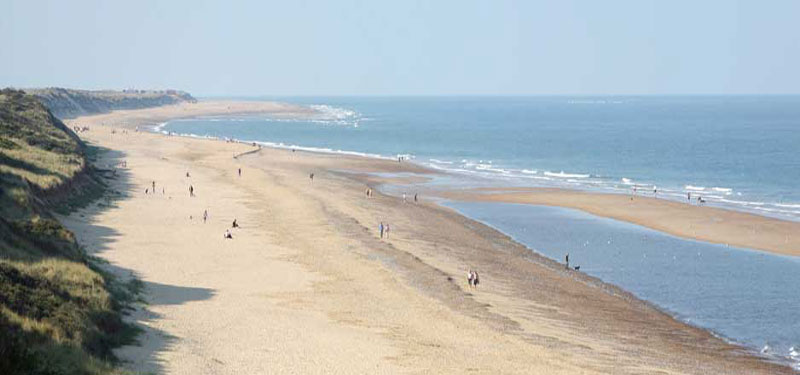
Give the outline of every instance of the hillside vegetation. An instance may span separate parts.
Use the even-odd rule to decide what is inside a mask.
[[[119,283],[93,263],[76,242],[74,235],[62,226],[52,213],[55,209],[96,197],[103,192],[104,184],[88,166],[86,146],[35,97],[18,90],[0,90],[0,374],[98,374],[114,372],[112,348],[132,340],[135,330],[121,320],[124,304],[134,298],[130,286]]]
[[[127,90],[123,91],[103,90],[96,91],[59,88],[45,88],[43,89],[29,89],[25,91],[34,95],[56,116],[62,119],[91,114],[105,113],[113,110],[128,109],[137,109],[189,102],[197,102],[189,93],[176,90]]]

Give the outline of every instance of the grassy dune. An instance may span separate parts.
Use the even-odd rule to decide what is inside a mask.
[[[122,321],[121,317],[125,304],[135,296],[135,285],[124,285],[116,281],[93,262],[82,250],[71,233],[56,220],[51,212],[93,199],[103,192],[104,184],[87,166],[87,147],[34,97],[15,90],[1,90],[0,95],[0,374],[100,374],[114,372],[112,348],[132,340],[136,330]]]

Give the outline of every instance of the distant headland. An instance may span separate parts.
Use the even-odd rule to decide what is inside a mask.
[[[86,90],[51,87],[49,88],[42,88],[24,89],[24,91],[35,96],[56,116],[63,119],[87,115],[106,113],[114,110],[139,109],[184,103],[193,103],[197,101],[192,95],[184,91],[168,89],[164,90],[148,90],[128,89],[120,91],[116,90]]]

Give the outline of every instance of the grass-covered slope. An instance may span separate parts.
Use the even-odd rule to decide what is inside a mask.
[[[0,90],[0,374],[88,374],[113,372],[111,348],[131,339],[134,330],[121,320],[123,302],[131,297],[128,290],[94,265],[76,242],[74,236],[55,219],[51,212],[71,200],[96,196],[103,186],[87,166],[86,146],[35,97],[17,90]]]

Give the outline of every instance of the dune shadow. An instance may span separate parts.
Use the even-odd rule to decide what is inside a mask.
[[[206,288],[192,287],[184,287],[151,282],[144,282],[144,289],[147,293],[148,299],[150,305],[177,305],[193,301],[207,300],[214,296],[214,290]]]
[[[125,320],[139,328],[141,332],[135,339],[135,344],[116,348],[115,352],[125,365],[135,363],[138,372],[149,373],[163,373],[165,369],[160,354],[167,351],[179,338],[171,335],[158,327],[161,316],[153,311],[153,307],[165,305],[179,305],[195,301],[209,300],[216,292],[212,289],[172,285],[142,280],[135,271],[103,260],[103,253],[111,249],[111,245],[122,237],[121,233],[113,228],[99,224],[98,218],[105,212],[116,207],[116,202],[130,197],[133,193],[134,187],[131,181],[131,171],[125,168],[115,168],[127,156],[123,151],[112,150],[94,145],[96,152],[93,163],[100,172],[99,177],[104,179],[107,189],[102,198],[65,218],[65,223],[76,235],[81,246],[95,260],[95,264],[122,282],[139,284],[140,300],[124,311]],[[76,225],[70,227],[71,222]]]
[[[146,297],[147,303],[137,305],[135,309],[128,314],[127,320],[134,322],[141,332],[137,337],[135,344],[122,347],[116,350],[117,355],[122,358],[125,363],[134,364],[138,373],[152,373],[156,374],[165,372],[165,361],[159,354],[169,351],[181,338],[170,334],[158,327],[161,323],[162,315],[155,312],[152,307],[166,305],[178,305],[194,301],[206,300],[212,297],[215,293],[212,289],[204,288],[184,287],[153,282],[143,282],[143,291]]]

